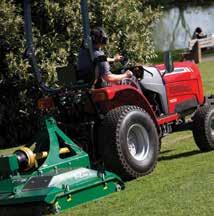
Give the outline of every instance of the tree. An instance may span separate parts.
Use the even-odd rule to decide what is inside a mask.
[[[74,66],[82,38],[81,33],[82,30],[79,1],[71,0],[41,0],[33,2],[32,12],[33,10],[34,41],[36,49],[36,53],[39,64],[47,78],[51,82],[56,80],[56,72],[57,68],[67,65],[69,61]],[[121,0],[105,0],[101,1],[95,0],[90,2],[90,14],[92,25],[103,25],[105,28],[110,38],[110,42],[107,49],[110,55],[120,52],[126,55],[136,62],[147,62],[154,57],[154,49],[151,34],[151,24],[157,19],[160,14],[158,9],[153,9],[148,5],[148,1],[143,1],[129,0],[125,1]],[[7,44],[10,49],[3,49],[1,45],[1,54],[5,57],[0,60],[1,73],[18,74],[25,79],[29,79],[29,66],[23,59],[24,46],[22,10],[18,0],[10,1],[2,0],[0,3],[0,31],[0,39],[3,44]],[[2,68],[3,62],[6,67]]]
[[[15,6],[13,1],[9,1],[3,0],[0,3],[0,73],[1,77],[3,74],[7,76],[12,73],[17,73],[17,72],[22,70],[26,71],[26,67],[24,67],[23,61],[21,57],[24,50],[24,42],[23,37],[21,32],[22,30],[22,26],[23,22],[21,16],[17,15],[19,14],[19,10]]]

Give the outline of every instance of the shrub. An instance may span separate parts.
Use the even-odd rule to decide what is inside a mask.
[[[48,75],[48,82],[56,81],[56,72],[57,68],[67,65],[68,63],[75,64],[77,54],[82,40],[81,31],[82,31],[79,5],[79,1],[69,0],[41,0],[39,1],[33,1],[33,14],[34,40],[36,48],[36,53],[40,67],[42,68],[44,74]],[[154,55],[154,49],[151,37],[151,24],[159,17],[159,9],[152,9],[147,5],[148,1],[122,0],[105,0],[101,1],[95,0],[90,2],[90,16],[92,21],[92,25],[103,25],[110,37],[110,42],[107,49],[110,55],[120,52],[126,55],[135,61],[142,62],[148,62]],[[19,1],[10,1],[2,0],[0,3],[0,34],[1,46],[1,56],[3,56],[0,61],[1,73],[18,74],[25,79],[29,78],[28,67],[27,63],[21,58],[24,51],[23,27],[23,22],[21,16],[22,10]],[[5,44],[9,47],[5,50]]]
[[[21,17],[18,12],[20,12],[19,7],[15,7],[14,3],[15,2],[11,1],[2,0],[1,2],[0,0],[0,67],[1,77],[3,74],[6,76],[13,74],[16,74],[21,71],[26,71],[26,65],[22,59],[22,54],[24,51],[24,43],[22,31],[23,22]]]

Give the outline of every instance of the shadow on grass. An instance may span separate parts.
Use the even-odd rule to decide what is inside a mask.
[[[177,149],[171,149],[169,150],[162,151],[161,150],[160,155],[169,153],[176,150]]]
[[[193,151],[181,153],[175,155],[161,156],[159,157],[158,161],[172,160],[182,158],[188,157],[199,154],[202,154],[202,152],[198,150],[195,150]]]

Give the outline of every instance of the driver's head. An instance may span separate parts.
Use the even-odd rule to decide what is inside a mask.
[[[93,44],[97,45],[98,44],[102,45],[106,45],[108,40],[107,34],[105,32],[102,27],[97,27],[91,30],[91,36]]]

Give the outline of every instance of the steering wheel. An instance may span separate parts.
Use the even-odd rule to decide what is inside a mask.
[[[128,58],[126,57],[125,56],[123,61],[121,61],[122,67],[120,70],[121,73],[123,73],[129,68],[130,62]]]
[[[130,78],[126,78],[122,79],[120,84],[123,85],[129,85],[138,89],[141,90],[140,86],[136,77],[134,75]]]

